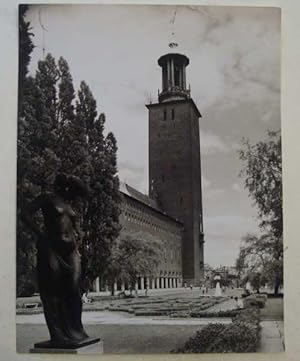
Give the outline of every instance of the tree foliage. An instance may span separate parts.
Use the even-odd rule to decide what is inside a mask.
[[[260,227],[271,232],[278,238],[282,237],[282,230],[283,226],[282,219],[282,168],[281,139],[280,132],[268,131],[268,140],[260,141],[255,144],[250,144],[249,140],[244,140],[244,147],[240,152],[240,158],[244,163],[244,167],[241,174],[244,178],[244,184],[255,204],[258,208],[258,215],[260,219]]]
[[[257,277],[258,272],[264,280],[274,284],[276,294],[279,286],[283,281],[283,231],[282,208],[282,170],[281,139],[280,132],[268,131],[268,138],[255,144],[250,144],[249,140],[244,140],[244,147],[240,152],[240,158],[244,163],[244,167],[241,174],[244,178],[244,184],[254,202],[258,209],[259,225],[262,231],[262,236],[248,235],[244,238],[244,242],[240,250],[239,256],[237,260],[237,265],[244,268],[248,274]]]
[[[248,234],[243,239],[243,243],[240,249],[239,255],[235,264],[240,266],[240,276],[244,283],[249,280],[253,286],[258,283],[262,285],[266,284],[273,285],[277,288],[283,281],[283,255],[282,246],[274,236],[270,234],[264,234],[260,237],[252,234]],[[279,257],[277,255],[279,249],[281,249],[281,253]]]
[[[25,21],[25,15],[28,9],[28,5],[21,4],[19,7],[19,96],[22,97],[23,93],[23,85],[25,81],[28,71],[28,66],[30,62],[31,57],[30,55],[34,47],[31,37],[33,36],[33,33],[31,32],[30,23]],[[23,104],[22,103],[21,98],[19,101],[19,105]]]
[[[83,276],[91,280],[102,274],[107,265],[112,243],[119,233],[119,181],[117,175],[117,145],[113,134],[104,135],[105,117],[103,113],[97,115],[97,104],[88,85],[83,80],[76,95],[72,78],[67,61],[61,57],[57,62],[51,54],[47,54],[44,60],[39,60],[35,76],[29,76],[27,70],[33,45],[28,39],[20,43],[20,58],[23,65],[22,72],[19,101],[18,134],[18,164],[17,191],[18,211],[41,192],[50,190],[55,176],[59,172],[78,176],[85,181],[91,191],[87,204],[77,203],[73,205],[82,216],[80,220],[82,232],[80,249],[82,254]],[[24,287],[26,281],[32,280],[35,267],[35,251],[34,240],[32,236],[20,221],[18,216],[17,229],[17,256],[18,294],[24,294],[32,285]],[[24,12],[20,24],[24,28],[22,32],[30,39],[29,24],[24,22]],[[36,215],[39,223],[40,216]]]
[[[24,180],[27,168],[31,165],[32,161],[30,157],[31,154],[23,139],[26,128],[26,121],[34,116],[33,104],[36,98],[36,91],[33,79],[28,76],[28,67],[34,46],[31,38],[33,35],[30,30],[30,24],[25,20],[25,16],[28,6],[26,5],[19,5],[19,73],[18,114],[18,154],[17,169],[18,173],[17,182],[17,208],[22,207],[25,198],[30,198],[30,185]],[[19,217],[17,217],[17,294],[22,295],[31,294],[35,288],[34,276],[35,264],[35,251],[34,240],[32,236],[20,221]],[[19,192],[23,187],[23,193]]]
[[[124,237],[117,239],[113,245],[109,263],[109,266],[106,271],[106,276],[110,283],[112,294],[114,291],[113,284],[116,280],[124,284],[127,283],[133,290],[139,276],[153,277],[156,273],[157,267],[160,261],[161,253],[161,245],[159,241],[142,232],[141,234],[129,235],[124,234]]]

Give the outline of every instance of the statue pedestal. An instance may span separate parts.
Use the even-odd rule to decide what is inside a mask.
[[[32,349],[30,349],[30,353],[50,353],[55,354],[59,353],[70,354],[103,354],[103,341],[100,340],[100,338],[89,338],[77,344],[76,347],[71,348],[69,347],[63,348],[65,347],[59,347],[52,344],[51,341],[47,341],[36,343]]]

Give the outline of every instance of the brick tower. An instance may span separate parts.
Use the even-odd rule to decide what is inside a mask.
[[[160,57],[158,63],[162,70],[162,91],[158,93],[158,102],[146,105],[149,111],[149,196],[157,199],[162,209],[171,216],[183,223],[185,230],[182,247],[183,281],[188,284],[199,285],[204,276],[203,249],[204,238],[203,234],[202,211],[201,173],[200,154],[199,125],[200,113],[190,95],[190,91],[186,86],[186,69],[190,60],[184,55],[175,52],[177,44],[171,43],[169,53]]]

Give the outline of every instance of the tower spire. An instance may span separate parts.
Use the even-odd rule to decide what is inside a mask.
[[[44,25],[42,21],[41,15],[41,11],[38,12],[39,19],[39,23],[42,29],[42,54],[44,60],[45,57],[45,31],[48,31]]]
[[[177,5],[169,22],[172,28],[171,31],[171,35],[168,46],[169,46],[169,52],[158,59],[158,63],[162,70],[162,91],[158,93],[158,98],[159,102],[164,102],[169,101],[186,99],[190,98],[190,92],[186,85],[186,68],[189,63],[189,58],[186,56],[178,52],[178,44],[175,38],[175,24],[177,12]]]
[[[175,23],[177,12],[177,6],[175,6],[175,9],[173,15],[170,20],[169,22],[171,25],[171,34],[168,46],[172,49],[178,47],[178,44],[176,40],[175,33]]]

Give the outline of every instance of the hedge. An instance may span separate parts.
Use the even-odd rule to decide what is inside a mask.
[[[267,295],[263,294],[252,294],[244,299],[244,307],[247,307],[252,306],[260,308],[264,308],[267,299]]]
[[[243,310],[237,309],[232,309],[234,310],[219,311],[215,312],[207,311],[194,311],[190,312],[190,317],[197,318],[208,318],[227,317],[233,317],[239,314]]]
[[[185,343],[183,347],[171,352],[180,353],[213,353],[220,352],[218,353],[231,352],[255,352],[259,346],[260,340],[259,309],[256,307],[252,307],[241,311],[233,318],[231,324],[209,324],[199,331]]]

